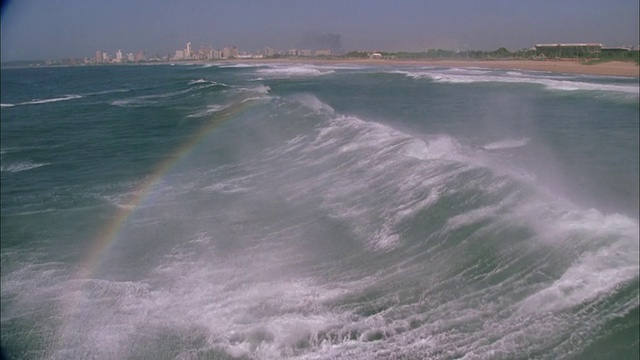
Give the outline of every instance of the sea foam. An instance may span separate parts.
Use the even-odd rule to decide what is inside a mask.
[[[550,90],[575,91],[598,91],[619,92],[638,95],[639,91],[637,85],[608,84],[570,80],[566,78],[559,78],[555,76],[545,76],[529,74],[509,72],[504,73],[496,71],[490,73],[466,71],[452,70],[395,70],[390,73],[402,74],[415,79],[429,79],[435,82],[458,84],[463,84],[489,82],[518,83],[539,84]]]
[[[74,94],[70,94],[63,97],[62,97],[43,99],[36,99],[29,101],[19,103],[15,104],[2,104],[2,107],[10,107],[22,105],[34,105],[50,103],[72,100],[82,98],[82,96],[80,95]]]
[[[207,116],[218,112],[227,108],[228,108],[228,105],[208,105],[207,108],[196,113],[186,116],[189,118],[197,118]]]
[[[317,76],[325,75],[330,74],[336,71],[329,69],[322,69],[315,66],[309,65],[282,65],[278,66],[273,66],[269,68],[265,69],[260,69],[255,72],[261,75],[271,78],[285,78],[294,77]]]
[[[6,165],[1,165],[0,170],[3,172],[17,173],[20,172],[34,169],[52,164],[50,163],[34,163],[30,161],[25,161],[27,162],[23,162]]]
[[[510,149],[515,148],[522,147],[528,144],[530,139],[526,138],[520,139],[509,139],[488,143],[482,146],[483,149],[488,150],[497,150]]]

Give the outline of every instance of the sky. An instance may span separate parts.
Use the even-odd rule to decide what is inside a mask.
[[[357,0],[114,0],[14,0],[2,6],[0,56],[2,61],[93,57],[98,49],[112,54],[119,49],[126,53],[144,50],[148,56],[169,54],[184,48],[188,40],[196,50],[203,44],[219,48],[236,45],[241,51],[253,53],[268,46],[280,50],[305,47],[304,39],[329,33],[340,35],[342,50],[391,51],[422,51],[435,48],[454,50],[492,50],[502,47],[512,50],[532,47],[537,43],[597,42],[610,46],[626,45],[637,46],[639,42],[639,0]]]

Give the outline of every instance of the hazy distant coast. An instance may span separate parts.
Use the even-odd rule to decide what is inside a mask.
[[[405,66],[409,65],[418,66],[471,67],[493,68],[498,69],[544,71],[563,73],[570,73],[592,75],[640,77],[640,67],[633,62],[614,61],[590,64],[571,60],[404,60],[372,59],[343,59],[327,60],[296,58],[284,59],[264,59],[248,60],[244,59],[234,60],[234,62],[243,63],[304,63],[319,64],[336,63],[349,64]]]
[[[226,59],[209,61],[205,60],[173,61],[95,65],[75,65],[79,66],[138,66],[180,64],[212,64],[237,63],[255,64],[264,63],[293,63],[316,64],[348,64],[402,66],[435,66],[469,68],[474,67],[513,70],[525,70],[592,75],[613,76],[640,77],[640,67],[636,62],[628,61],[613,61],[589,63],[578,60],[525,60],[521,59],[505,60],[475,59],[443,59],[439,60],[431,59],[347,59],[338,57],[325,59],[297,57],[289,58]],[[27,64],[3,64],[2,68],[55,67],[69,65],[49,65],[51,66]]]
[[[191,42],[187,42],[185,48],[176,50],[174,54],[163,56],[156,55],[148,58],[142,49],[136,55],[117,50],[114,57],[107,52],[97,50],[94,57],[61,59],[41,61],[18,61],[0,64],[4,67],[25,66],[31,67],[56,65],[79,66],[92,66],[144,64],[180,64],[259,63],[339,63],[408,66],[478,67],[500,69],[526,70],[611,76],[639,77],[640,51],[637,47],[606,47],[599,43],[569,44],[537,44],[533,48],[510,51],[503,47],[490,51],[456,51],[437,49],[430,49],[423,52],[385,52],[353,51],[342,53],[329,48],[322,50],[306,50],[292,49],[278,52],[268,47],[253,54],[239,50],[234,46],[216,50],[211,46],[202,46],[197,51]]]

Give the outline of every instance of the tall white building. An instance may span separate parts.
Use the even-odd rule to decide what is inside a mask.
[[[186,47],[184,51],[184,59],[190,59],[194,56],[191,55],[193,55],[191,47],[191,42],[187,42]]]
[[[116,53],[116,56],[115,61],[118,62],[122,62],[123,60],[123,55],[121,50],[119,48]]]

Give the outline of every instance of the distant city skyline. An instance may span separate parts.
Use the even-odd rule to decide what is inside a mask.
[[[201,45],[196,49],[197,46],[192,46],[192,42],[186,42],[184,49],[177,49],[173,52],[165,55],[156,54],[152,55],[148,55],[143,49],[136,52],[128,52],[118,48],[115,52],[103,51],[102,49],[96,50],[92,56],[88,57],[68,57],[52,59],[36,59],[40,61],[46,60],[46,64],[64,64],[68,65],[91,64],[111,64],[126,63],[180,61],[188,61],[192,60],[199,61],[221,60],[232,59],[253,59],[267,57],[272,57],[275,55],[292,57],[302,57],[340,55],[329,47],[315,50],[307,49],[296,49],[278,50],[267,46],[252,53],[247,51],[242,51],[234,46],[228,46],[217,49],[210,45]]]
[[[512,50],[531,47],[538,43],[595,42],[613,46],[625,45],[638,46],[638,0],[589,0],[579,1],[567,0],[528,2],[501,0],[415,1],[411,0],[387,1],[376,0],[366,1],[300,1],[278,0],[231,2],[148,0],[116,3],[74,0],[55,2],[40,0],[13,1],[3,8],[1,27],[1,56],[3,61],[74,57],[81,58],[94,57],[97,50],[114,53],[120,49],[127,55],[144,51],[147,56],[165,56],[181,48],[188,42],[217,49],[234,46],[249,53],[255,53],[268,47],[282,51],[290,49],[318,49],[333,47],[343,50],[420,51],[437,48],[453,50],[490,50],[503,46]]]

